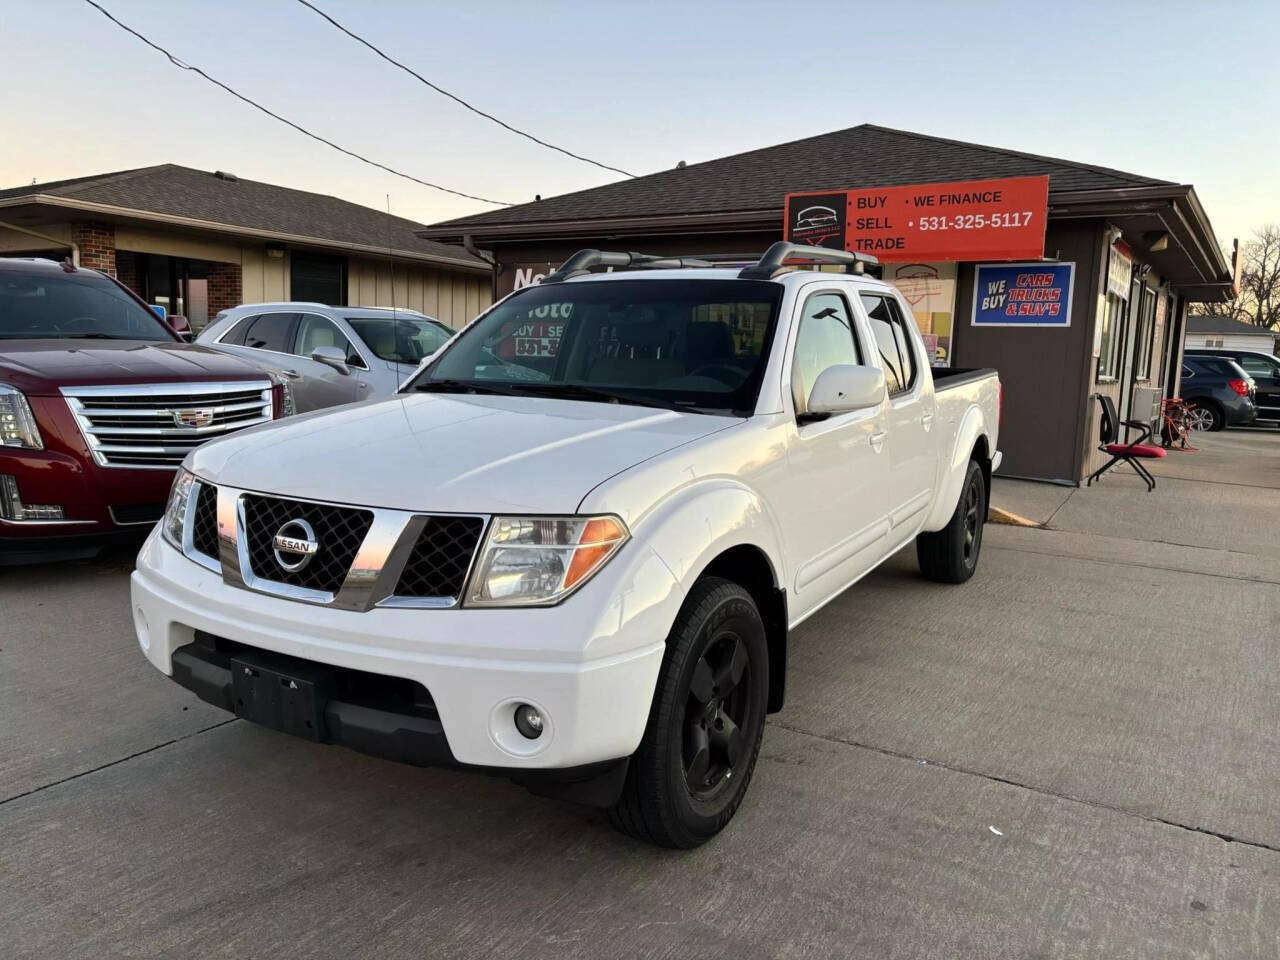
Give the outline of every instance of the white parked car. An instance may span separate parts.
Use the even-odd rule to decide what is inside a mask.
[[[994,371],[933,371],[908,307],[892,286],[859,274],[865,257],[782,243],[745,269],[585,250],[539,284],[516,292],[480,315],[393,398],[288,420],[202,446],[186,459],[162,522],[140,553],[131,594],[139,642],[153,666],[215,705],[279,730],[401,761],[489,770],[546,793],[607,806],[620,829],[665,846],[694,847],[725,827],[744,797],[760,747],[766,713],[783,708],[789,631],[905,545],[915,542],[923,575],[940,582],[963,583],[976,570],[997,448],[999,384]],[[848,273],[797,271],[784,265],[795,256],[846,264]]]
[[[328,306],[309,302],[279,302],[242,305],[222,312],[200,333],[196,343],[250,360],[289,381],[298,413],[394,394],[402,382],[453,336],[454,331],[439,321],[415,311],[402,309]]]

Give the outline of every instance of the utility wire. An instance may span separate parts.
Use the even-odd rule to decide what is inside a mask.
[[[392,174],[430,188],[461,197],[499,206],[512,206],[509,202],[499,201],[463,192],[421,179],[361,155],[321,136],[276,113],[208,74],[201,69],[183,61],[136,30],[122,22],[94,0],[83,0],[117,26],[164,56],[176,67],[194,73],[245,103],[299,132],[348,156]]]
[[[393,58],[371,42],[358,35],[308,0],[296,1],[314,12],[340,31],[366,47],[381,58],[412,76],[436,92],[454,101],[468,110],[497,124],[507,130],[544,147],[605,170],[631,177],[635,175],[619,168],[599,162],[533,136],[476,107],[460,97],[442,88],[403,63]]]

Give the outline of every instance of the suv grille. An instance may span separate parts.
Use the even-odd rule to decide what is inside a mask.
[[[369,510],[273,498],[246,494],[243,498],[246,543],[253,574],[262,579],[335,594],[339,591],[373,521],[373,512]],[[294,572],[287,571],[280,566],[274,554],[273,539],[282,526],[293,519],[303,519],[313,527],[319,548],[306,566]]]
[[[456,599],[460,594],[485,521],[478,517],[430,516],[427,521],[402,571],[395,592],[396,596],[420,598],[434,597]]]
[[[183,384],[99,387],[66,387],[61,390],[97,464],[104,466],[171,469],[179,465],[190,450],[207,441],[248,426],[273,420],[271,383],[264,381],[243,383]]]
[[[192,543],[195,550],[214,560],[219,559],[219,550],[217,530],[217,488],[200,482],[192,523]]]

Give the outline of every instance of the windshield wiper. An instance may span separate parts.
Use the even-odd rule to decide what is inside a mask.
[[[129,336],[119,336],[103,333],[98,333],[77,333],[59,334],[54,338],[61,339],[98,339],[121,340],[134,340],[140,338]]]
[[[510,385],[514,391],[542,396],[619,404],[627,404],[664,409],[670,409],[683,406],[687,401],[673,400],[666,400],[640,395],[596,388],[580,384],[562,383],[522,383]]]
[[[467,393],[478,394],[488,394],[510,396],[518,395],[515,391],[504,385],[483,383],[453,379],[443,379],[439,380],[424,380],[414,385],[412,389],[417,392]]]

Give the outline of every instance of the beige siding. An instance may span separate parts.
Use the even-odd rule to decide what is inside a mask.
[[[33,251],[52,250],[60,244],[70,247],[71,237],[70,224],[38,224],[30,228],[58,241],[47,241],[29,234],[0,227],[0,255]],[[0,221],[5,217],[0,211]]]
[[[397,306],[420,311],[456,328],[466,323],[491,303],[489,276],[449,271],[400,262],[393,267],[386,261],[351,257],[348,269],[348,304],[354,306]]]

